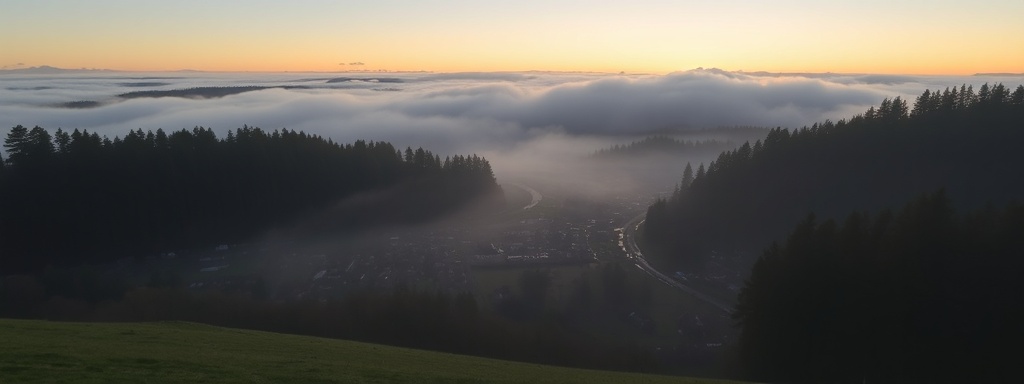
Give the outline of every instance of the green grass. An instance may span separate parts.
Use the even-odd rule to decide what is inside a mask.
[[[0,383],[350,383],[717,383],[724,381],[563,368],[393,347],[348,341],[223,328],[184,322],[140,323],[70,323],[0,319]]]

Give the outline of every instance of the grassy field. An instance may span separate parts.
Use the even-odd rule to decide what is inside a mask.
[[[0,320],[0,383],[260,383],[613,383],[726,383],[722,381],[562,368],[392,347],[347,341],[223,328],[191,323],[174,322],[152,323],[68,323],[16,320]]]

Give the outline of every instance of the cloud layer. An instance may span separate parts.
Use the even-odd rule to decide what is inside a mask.
[[[388,83],[377,82],[373,74],[344,74],[355,80],[327,83],[333,76],[325,74],[222,74],[200,73],[137,74],[110,72],[93,75],[74,74],[49,76],[0,75],[0,133],[17,124],[69,129],[82,128],[112,137],[122,135],[129,129],[166,130],[205,126],[222,133],[245,124],[269,129],[288,128],[328,136],[345,143],[356,139],[387,140],[401,146],[425,146],[439,153],[503,151],[553,135],[568,137],[596,136],[633,136],[663,130],[696,130],[726,126],[798,127],[827,119],[837,120],[860,112],[890,96],[912,97],[927,88],[1000,81],[1016,85],[1021,78],[862,75],[742,73],[701,69],[658,76],[573,73],[509,73],[387,74]],[[309,87],[304,89],[269,89],[213,99],[147,98],[118,101],[117,94],[133,91],[241,85]],[[62,109],[52,105],[80,100],[117,101],[92,109]]]

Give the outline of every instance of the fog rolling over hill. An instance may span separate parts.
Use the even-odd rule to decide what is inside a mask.
[[[518,73],[393,73],[386,78],[353,73],[342,77],[325,73],[268,74],[181,72],[153,73],[93,72],[40,76],[0,70],[4,85],[0,90],[0,123],[7,127],[18,125],[88,129],[112,137],[137,128],[173,130],[198,126],[210,127],[220,134],[245,124],[267,128],[286,128],[324,136],[343,143],[358,140],[384,140],[399,146],[422,146],[441,153],[497,151],[550,134],[589,135],[597,134],[636,135],[667,130],[699,130],[718,127],[753,126],[793,128],[828,119],[837,120],[861,111],[885,97],[915,95],[926,88],[965,83],[980,86],[982,82],[998,82],[1003,78],[975,77],[750,74],[715,70],[693,70],[665,75],[626,75],[530,72]],[[192,99],[172,97],[132,99],[83,110],[61,110],[52,106],[75,102],[106,102],[128,92],[174,92],[201,87],[257,87],[263,90],[213,99]],[[385,84],[402,92],[377,92]],[[152,87],[138,87],[138,83],[163,83]]]
[[[926,193],[949,198],[949,209],[972,218],[948,220],[954,230],[978,222],[998,233],[1014,232],[1015,210],[1001,205],[1024,195],[1017,169],[1022,88],[991,82],[995,77],[751,73],[698,69],[664,75],[537,72],[477,73],[248,73],[0,72],[0,124],[5,124],[0,190],[0,316],[86,321],[186,320],[226,326],[338,338],[554,365],[762,380],[888,381],[895,377],[933,378],[922,357],[903,369],[879,368],[859,375],[827,348],[875,351],[857,339],[812,328],[816,321],[848,329],[827,311],[871,311],[861,299],[833,309],[831,294],[863,294],[857,278],[864,275],[902,297],[868,296],[911,324],[946,308],[907,306],[913,297],[944,301],[925,278],[922,292],[900,291],[901,268],[850,261],[816,264],[817,254],[846,247],[830,243],[836,233],[872,233],[889,243],[913,244],[905,233],[935,229],[913,226],[914,213],[885,213]],[[918,265],[911,248],[868,245],[858,248]],[[935,322],[933,331],[917,333],[907,352],[932,342],[953,323]],[[985,230],[964,234],[956,250],[1015,242],[985,242]],[[856,362],[876,368],[908,356],[895,353]],[[988,346],[991,334],[969,334],[955,341]],[[786,365],[783,356],[797,361],[814,356],[814,370]],[[964,291],[949,302],[972,303],[981,288]],[[963,281],[1002,290],[1004,278]],[[797,296],[810,305],[791,309],[778,301]],[[859,212],[865,224],[829,222]],[[798,296],[779,276],[807,291],[821,296]],[[778,345],[789,339],[807,341],[806,348]],[[969,303],[972,313],[1005,314]],[[877,325],[878,332],[898,335],[902,328]],[[961,311],[949,318],[979,326]],[[836,266],[863,272],[860,276],[835,272]],[[946,372],[962,374],[954,358]],[[979,257],[997,264],[1006,260],[988,255]],[[822,275],[837,280],[823,289]],[[980,357],[988,348],[971,346]]]
[[[398,147],[423,147],[440,154],[475,153],[490,158],[498,179],[528,177],[565,161],[565,153],[580,157],[601,148],[625,144],[653,134],[681,135],[688,139],[722,138],[722,134],[689,135],[723,127],[749,126],[794,128],[829,119],[835,121],[862,111],[886,97],[912,97],[927,87],[1002,81],[1003,77],[902,76],[745,72],[699,69],[662,75],[537,72],[474,73],[390,73],[386,76],[357,73],[251,73],[71,71],[48,75],[0,70],[0,125],[76,129],[84,129],[112,138],[136,129],[168,131],[199,126],[211,128],[219,137],[243,125],[300,131],[343,142],[359,140],[386,141]],[[750,136],[736,143],[758,139]],[[385,87],[399,92],[380,92]]]
[[[482,198],[493,200],[499,207],[505,205],[488,160],[472,154],[441,157],[421,148],[402,151],[385,142],[357,141],[348,145],[290,130],[267,132],[259,128],[242,127],[219,140],[211,129],[198,128],[170,132],[136,130],[110,141],[87,131],[49,131],[40,127],[29,129],[20,125],[13,128],[3,142],[8,154],[0,185],[0,229],[5,233],[3,267],[12,271],[35,271],[52,263],[110,262],[116,259],[176,249],[216,246],[219,242],[245,242],[272,228],[288,225],[312,211],[332,210],[317,225],[306,225],[306,233],[339,232],[382,225],[425,221]],[[65,241],[40,244],[38,240],[43,233]],[[344,206],[339,202],[364,194],[360,204]]]
[[[785,2],[624,0],[517,2],[446,0],[429,1],[160,1],[4,1],[0,17],[0,270],[0,342],[18,334],[0,350],[0,382],[213,382],[630,382],[903,383],[1022,382],[1014,348],[1022,343],[1022,235],[1024,104],[1024,1],[914,2],[789,0]]]

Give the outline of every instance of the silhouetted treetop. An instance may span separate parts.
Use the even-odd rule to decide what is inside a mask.
[[[0,251],[4,258],[0,264],[31,269],[56,260],[100,260],[118,256],[241,240],[359,192],[392,190],[387,200],[334,213],[321,227],[341,230],[397,221],[423,220],[452,209],[478,197],[500,193],[489,163],[480,156],[454,155],[442,163],[439,156],[421,148],[407,151],[413,155],[406,159],[388,142],[361,141],[345,144],[291,129],[268,131],[243,125],[220,140],[211,128],[198,127],[171,132],[135,130],[111,139],[86,130],[58,131],[53,135],[39,126],[29,129],[20,125],[11,129],[3,144],[8,155],[0,182]]]
[[[810,211],[830,219],[854,210],[888,207],[925,192],[945,187],[957,207],[972,208],[991,202],[1001,203],[1024,198],[1024,178],[1018,170],[1024,165],[1024,152],[1018,149],[1024,138],[1024,85],[1011,90],[1002,84],[984,85],[977,92],[967,85],[936,91],[926,90],[914,101],[912,110],[901,97],[883,99],[881,104],[853,117],[835,122],[828,120],[795,130],[775,128],[762,140],[723,152],[703,170],[699,168],[689,185],[664,201],[652,206],[645,226],[652,246],[676,261],[699,268],[708,253],[714,250],[752,254],[758,248],[782,236],[781,229],[792,225]]]

